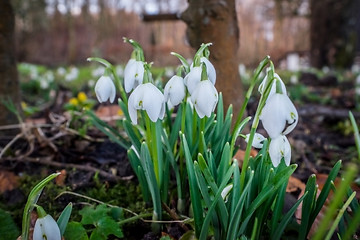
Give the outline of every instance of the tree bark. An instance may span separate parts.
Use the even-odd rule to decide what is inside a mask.
[[[358,14],[352,14],[352,9],[359,4],[355,4],[357,0],[344,0],[340,1],[336,0],[310,0],[310,6],[311,16],[310,39],[311,47],[310,51],[311,55],[311,66],[319,68],[326,66],[345,68],[350,67],[355,56],[356,40],[356,35],[355,24]]]
[[[20,92],[18,79],[16,62],[15,55],[15,40],[14,35],[15,21],[14,12],[10,0],[1,0],[0,3],[0,101],[6,100],[4,101],[11,100],[17,107],[20,111]],[[3,103],[0,102],[0,125],[5,125],[17,123],[17,119],[15,115],[8,110]],[[0,131],[0,135],[2,134]]]
[[[198,49],[202,43],[206,43],[210,42],[214,44],[210,48],[210,59],[217,71],[217,78],[216,87],[218,91],[223,93],[224,105],[226,110],[229,104],[233,104],[234,110],[234,116],[236,116],[240,109],[243,101],[243,90],[238,71],[238,65],[237,52],[239,45],[239,31],[235,4],[235,0],[188,0],[188,8],[182,13],[181,18],[187,25],[187,36],[190,44],[193,48]]]

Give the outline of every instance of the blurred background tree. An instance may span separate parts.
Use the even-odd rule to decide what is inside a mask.
[[[15,17],[13,9],[10,0],[2,0],[0,3],[0,101],[5,101],[12,101],[20,112],[20,92],[17,71],[15,49],[15,38],[14,34],[15,24]],[[7,109],[7,107],[1,102],[0,103],[0,125],[17,124],[17,119],[15,115]],[[0,134],[8,134],[8,131],[0,131]]]
[[[237,54],[239,45],[239,31],[235,0],[189,0],[187,9],[181,15],[182,20],[186,22],[187,26],[187,35],[190,45],[196,49],[203,43],[211,42],[213,45],[210,49],[210,59],[217,71],[217,81],[216,86],[219,92],[223,92],[224,103],[225,109],[229,104],[233,104],[235,117],[240,110],[243,99],[243,90],[238,71],[238,58]]]
[[[352,64],[357,50],[359,50],[359,45],[360,21],[360,0],[344,0],[340,1],[334,0],[324,0],[320,1],[316,0],[310,0],[310,7],[311,15],[310,19],[311,23],[310,33],[311,45],[311,66],[319,68],[326,66],[345,68],[349,68]]]

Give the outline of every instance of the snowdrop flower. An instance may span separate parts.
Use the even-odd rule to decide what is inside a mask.
[[[232,190],[233,186],[233,184],[230,184],[226,186],[221,193],[222,198],[226,203],[227,201],[227,200],[231,190]]]
[[[283,94],[276,93],[269,97],[262,111],[260,118],[262,122],[264,128],[267,132],[270,138],[275,138],[282,134],[285,135],[289,133],[294,129],[297,124],[298,120],[298,115],[297,111],[295,107],[287,95]]]
[[[279,135],[279,136],[271,140],[269,147],[269,154],[274,167],[277,167],[280,163],[282,158],[284,158],[285,162],[286,165],[289,166],[291,158],[291,149],[290,144],[287,138],[283,135]]]
[[[215,85],[216,81],[216,71],[212,63],[205,57],[201,57],[200,60],[200,62],[204,63],[206,66],[207,75],[209,80]]]
[[[191,95],[195,89],[196,88],[198,83],[201,81],[202,67],[200,66],[196,67],[193,67],[187,75],[185,76],[184,81],[185,85],[186,85],[188,90]]]
[[[255,133],[253,140],[252,145],[254,148],[259,148],[260,150],[263,146],[263,142],[267,139],[262,135],[258,133]],[[248,143],[250,135],[251,134],[247,134],[245,140]]]
[[[61,237],[60,230],[56,222],[50,215],[46,215],[46,216],[42,218],[38,218],[36,221],[33,234],[33,240],[61,240]]]
[[[124,84],[125,90],[127,93],[134,89],[139,85],[142,84],[144,75],[144,63],[141,61],[137,61],[134,59],[130,59],[127,64],[124,71]]]
[[[169,80],[165,86],[164,90],[164,94],[165,100],[166,102],[170,101],[173,106],[175,106],[177,105],[184,99],[185,95],[185,89],[184,80],[182,77],[174,75],[170,80]]]
[[[218,93],[216,89],[210,80],[203,80],[198,83],[196,87],[191,96],[191,100],[195,107],[195,109],[199,117],[202,118],[205,116],[210,117],[211,113],[215,110],[216,105],[218,101]]]
[[[146,110],[147,113],[151,121],[156,122],[159,118],[163,119],[165,111],[165,103],[164,96],[160,90],[157,87],[150,83],[140,84],[140,85],[136,87],[130,96],[128,102],[128,109],[131,120],[133,124],[137,124],[137,110]]]
[[[99,77],[103,75],[105,70],[105,67],[101,66],[97,67],[97,68],[92,70],[92,73],[91,73],[94,78],[95,78]]]
[[[115,98],[116,92],[115,86],[112,80],[109,76],[102,76],[97,82],[95,86],[95,91],[97,98],[100,103],[105,102],[109,99],[109,100],[111,103],[113,102]]]
[[[277,80],[280,83],[282,92],[283,94],[287,94],[286,88],[285,85],[278,74],[274,73],[274,76],[275,78],[273,82],[271,87],[270,92],[267,99],[269,99],[275,92],[276,94],[276,88]],[[268,79],[268,74],[267,74],[262,82],[259,86],[258,91],[261,93],[259,94],[264,94],[265,90],[265,88],[267,85],[268,81],[270,81],[269,77]]]
[[[78,68],[74,67],[73,66],[68,74],[66,74],[65,79],[65,80],[69,82],[73,81],[78,78],[79,72]]]

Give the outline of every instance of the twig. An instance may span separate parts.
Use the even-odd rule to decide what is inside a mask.
[[[177,222],[178,222],[180,226],[185,232],[189,231],[188,227],[185,225],[183,221],[179,221],[179,217],[176,213],[176,212],[172,210],[164,203],[162,203],[163,208],[170,216],[172,218]]]
[[[133,178],[133,175],[129,176],[123,177],[116,176],[105,171],[88,165],[83,165],[68,163],[62,163],[49,160],[54,156],[39,158],[40,157],[35,158],[24,156],[26,157],[20,158],[4,158],[4,160],[16,161],[25,162],[29,162],[47,165],[62,168],[75,168],[81,170],[92,172],[98,172],[100,176],[102,176],[114,181],[125,180],[129,180]]]
[[[22,133],[18,133],[5,147],[1,150],[0,155],[0,159],[1,159],[3,155],[11,146],[13,144],[19,139],[22,137],[23,137],[23,133],[21,132]]]

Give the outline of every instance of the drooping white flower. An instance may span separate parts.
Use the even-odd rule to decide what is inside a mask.
[[[215,85],[216,81],[216,71],[212,63],[205,57],[201,57],[200,60],[200,62],[203,62],[206,66],[207,75],[209,80]]]
[[[137,110],[145,110],[147,113],[151,121],[156,122],[159,118],[163,119],[165,112],[165,105],[164,96],[160,90],[155,86],[151,83],[144,83],[146,84],[141,84],[134,89],[129,98],[128,103],[128,109],[131,120],[133,124],[137,124]]]
[[[270,92],[267,99],[269,99],[275,92],[276,94],[276,86],[277,82],[280,83],[282,92],[283,94],[287,94],[286,88],[285,85],[278,74],[276,73],[274,73],[274,78],[275,78],[271,86]],[[270,80],[267,73],[264,79],[259,86],[258,91],[261,93],[259,94],[264,94],[265,90],[265,86],[266,87],[268,83],[271,79]]]
[[[230,184],[226,186],[221,193],[222,198],[226,203],[228,199],[229,194],[230,196],[230,191],[232,190],[233,186],[233,184]]]
[[[199,66],[197,67],[193,67],[187,75],[185,76],[184,81],[185,85],[186,85],[188,90],[191,95],[201,80],[202,68],[203,67]]]
[[[269,154],[274,167],[277,167],[280,163],[282,158],[284,158],[285,162],[285,163],[288,167],[290,165],[291,155],[291,149],[290,144],[287,138],[283,135],[279,135],[279,136],[271,140],[269,147]]]
[[[165,102],[166,102],[170,101],[173,106],[175,106],[177,105],[184,99],[185,95],[185,89],[184,80],[182,77],[174,75],[170,80],[169,80],[165,86],[164,91]]]
[[[115,98],[116,92],[115,86],[112,80],[109,76],[102,76],[97,82],[95,86],[95,91],[97,98],[100,103],[105,102],[109,99],[111,103],[113,102]]]
[[[141,61],[137,61],[134,59],[130,59],[127,64],[124,71],[124,86],[125,90],[127,93],[134,89],[139,85],[142,84],[144,75],[144,63]]]
[[[258,133],[255,133],[254,136],[253,140],[252,145],[254,148],[259,148],[260,150],[263,146],[263,142],[267,139],[262,135]],[[247,134],[245,140],[248,143],[250,135],[251,134]]]
[[[38,218],[36,221],[33,234],[33,240],[61,240],[61,236],[59,227],[55,220],[49,215],[46,215],[46,216],[42,218]]]
[[[276,93],[269,97],[262,111],[260,118],[262,122],[264,128],[272,139],[277,137],[282,134],[285,135],[289,133],[294,129],[297,124],[298,120],[298,115],[297,111],[295,107],[287,95],[283,94]]]
[[[205,116],[210,117],[211,113],[215,110],[216,105],[218,101],[218,93],[216,89],[210,80],[202,80],[204,81],[200,81],[191,96],[191,100],[195,107],[195,109],[199,117],[202,118]]]

